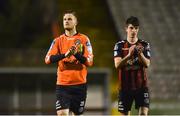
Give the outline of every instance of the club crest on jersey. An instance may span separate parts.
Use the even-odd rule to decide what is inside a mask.
[[[80,39],[76,39],[74,42],[75,46],[76,45],[82,44],[81,43]]]

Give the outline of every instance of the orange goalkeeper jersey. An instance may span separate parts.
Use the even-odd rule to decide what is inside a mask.
[[[50,64],[51,63],[50,58],[51,55],[64,54],[71,48],[71,46],[75,45],[77,41],[80,42],[83,46],[83,56],[86,58],[86,62],[83,64],[80,63],[73,55],[69,57],[67,57],[63,59],[58,61],[57,78],[57,85],[74,85],[86,83],[87,70],[87,66],[92,66],[93,62],[93,56],[92,47],[90,41],[87,36],[86,36],[82,34],[78,33],[75,35],[70,37],[64,34],[59,37],[55,38],[51,45],[51,46],[45,58],[45,62],[46,64]]]

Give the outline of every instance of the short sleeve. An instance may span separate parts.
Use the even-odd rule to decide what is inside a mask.
[[[114,57],[122,57],[122,42],[123,44],[122,40],[121,42],[116,43],[114,47]]]
[[[50,47],[46,55],[45,59],[45,63],[48,64],[50,63],[50,57],[51,55],[55,55],[59,53],[58,50],[58,40],[56,39],[54,39],[53,42],[52,42]]]
[[[148,42],[144,47],[144,54],[146,58],[150,59],[151,57],[151,53],[150,44]]]

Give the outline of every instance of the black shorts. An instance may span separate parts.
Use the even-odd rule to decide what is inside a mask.
[[[79,115],[83,113],[85,105],[87,93],[87,86],[86,84],[83,84],[79,85],[66,85],[68,86],[62,85],[57,85],[56,88],[56,110],[67,109],[68,109],[77,115]]]
[[[130,111],[133,103],[134,100],[135,102],[135,108],[138,109],[140,108],[138,107],[145,107],[149,108],[149,103],[150,101],[149,96],[149,92],[148,88],[140,88],[142,89],[133,90],[125,91],[121,90],[119,93],[118,107],[118,111],[124,113]]]

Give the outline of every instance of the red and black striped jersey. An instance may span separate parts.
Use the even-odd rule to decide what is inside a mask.
[[[126,90],[135,90],[135,89],[147,87],[147,80],[146,67],[142,66],[144,65],[140,63],[138,57],[138,53],[135,49],[133,56],[127,61],[127,65],[119,69],[119,77],[121,88],[121,89]],[[116,43],[114,49],[114,58],[119,57],[123,58],[128,54],[129,50],[129,49],[132,45],[127,40],[123,40]],[[144,49],[143,53],[146,58],[150,59],[151,55],[150,54],[150,47],[149,43],[143,40],[138,40],[134,45],[141,45],[145,48]]]

